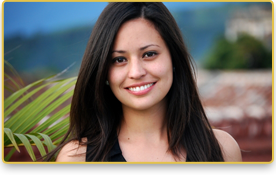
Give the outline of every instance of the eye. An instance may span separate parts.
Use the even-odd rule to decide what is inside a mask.
[[[152,51],[151,52],[147,52],[143,54],[143,58],[146,58],[151,57],[157,55],[157,53]]]
[[[126,58],[122,57],[116,57],[112,59],[112,63],[122,63],[127,61]]]

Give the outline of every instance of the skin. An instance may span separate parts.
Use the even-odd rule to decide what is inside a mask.
[[[163,162],[186,161],[186,153],[184,148],[182,151],[182,156],[178,157],[173,156],[171,152],[167,151],[168,147],[167,128],[166,129],[165,116],[167,103],[166,96],[172,84],[173,78],[173,68],[170,53],[164,41],[151,22],[141,18],[138,18],[127,22],[122,25],[116,36],[111,60],[111,64],[108,75],[108,79],[111,89],[114,94],[122,104],[123,114],[120,131],[118,137],[121,150],[125,159],[130,162]],[[242,161],[239,147],[235,140],[227,133],[223,131],[214,129],[214,133],[221,147],[225,161]],[[65,162],[85,162],[86,145],[79,145],[78,141],[73,141],[64,146],[61,150],[56,161]],[[141,95],[136,95],[128,91],[125,87],[131,87],[135,84],[144,83],[147,82],[154,82],[155,84],[149,92]]]
[[[112,56],[113,61],[110,67],[108,77],[111,89],[117,98],[122,104],[124,112],[135,111],[144,111],[151,110],[157,106],[163,106],[166,102],[165,97],[169,90],[172,84],[173,75],[172,64],[170,53],[164,41],[151,23],[144,19],[141,18],[129,21],[123,24],[117,34],[114,45]],[[134,95],[128,92],[125,88],[137,84],[147,82],[151,83],[156,82],[153,89],[148,93],[144,95]]]
[[[151,22],[141,18],[125,22],[117,33],[113,50],[112,59],[117,61],[110,66],[108,77],[111,89],[117,98],[122,103],[123,115],[123,120],[121,124],[120,132],[118,137],[121,149],[126,160],[131,161],[175,161],[171,153],[167,153],[168,145],[166,122],[164,121],[167,103],[166,96],[172,84],[173,78],[173,68],[170,53],[164,41]],[[141,95],[135,95],[126,90],[126,87],[136,87],[135,84],[146,83],[146,82],[155,83],[153,87],[148,93]]]

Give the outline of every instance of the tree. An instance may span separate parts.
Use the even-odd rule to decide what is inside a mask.
[[[231,42],[227,40],[223,37],[217,40],[214,46],[206,60],[203,64],[203,67],[209,69],[251,69],[272,68],[272,52],[267,50],[262,42],[247,34],[242,34],[235,42]]]

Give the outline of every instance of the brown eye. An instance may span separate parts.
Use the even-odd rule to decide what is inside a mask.
[[[146,52],[143,56],[143,58],[146,58],[151,57],[155,55],[157,55],[157,53],[155,52]]]
[[[126,58],[122,57],[117,57],[113,59],[112,58],[112,63],[122,63],[126,61]]]

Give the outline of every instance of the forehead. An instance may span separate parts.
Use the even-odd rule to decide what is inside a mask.
[[[165,44],[161,36],[157,30],[156,31],[154,24],[150,21],[142,18],[138,18],[126,22],[121,26],[115,38],[114,45],[113,49],[120,49],[120,47],[127,47],[142,46],[150,43],[151,44]]]

